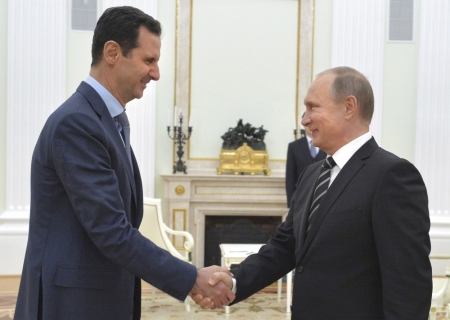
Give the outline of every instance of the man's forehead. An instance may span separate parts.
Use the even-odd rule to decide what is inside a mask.
[[[317,77],[314,81],[311,86],[319,87],[323,87],[324,86],[329,87],[334,80],[335,78],[337,76],[331,73],[327,73]]]
[[[328,75],[323,75],[316,78],[310,86],[308,90],[307,96],[312,95],[310,94],[323,93],[328,92],[328,90],[332,83],[334,79],[334,75],[330,75],[326,74]]]

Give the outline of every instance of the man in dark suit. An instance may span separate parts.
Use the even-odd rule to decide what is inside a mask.
[[[31,201],[29,238],[14,319],[84,319],[115,319],[119,320],[140,319],[141,279],[166,292],[179,300],[184,300],[191,291],[211,297],[216,307],[226,304],[235,297],[223,283],[213,291],[207,282],[213,271],[227,269],[216,267],[197,271],[195,267],[176,258],[141,235],[138,230],[143,214],[143,202],[142,185],[138,165],[129,144],[129,126],[123,109],[130,100],[141,98],[148,82],[159,79],[160,36],[161,28],[159,22],[136,8],[128,7],[117,7],[106,10],[97,23],[93,38],[91,71],[87,81],[81,83],[76,92],[49,117],[39,137],[33,154],[31,173]]]
[[[237,269],[233,269],[237,290],[235,302],[239,302],[277,280],[291,270],[296,269],[292,305],[292,319],[306,320],[317,319],[346,319],[423,320],[428,319],[432,290],[432,278],[429,257],[430,250],[428,201],[426,188],[419,172],[411,163],[380,148],[370,134],[369,125],[373,114],[374,100],[372,89],[366,78],[360,72],[348,67],[337,67],[321,73],[311,85],[305,98],[306,113],[301,123],[312,131],[313,144],[326,152],[329,156],[325,161],[312,164],[301,175],[299,181],[300,188],[295,191],[287,218],[278,228],[276,236],[262,247],[258,254],[250,255]],[[217,273],[212,276],[214,281],[221,279],[231,286],[232,282],[229,276]],[[194,297],[200,305],[203,301]]]
[[[312,144],[311,131],[307,128],[305,128],[306,137],[305,136],[288,144],[288,148],[286,166],[286,176],[285,181],[288,209],[290,206],[291,200],[296,188],[297,181],[300,175],[307,166],[315,162],[325,159],[326,155],[327,154]]]

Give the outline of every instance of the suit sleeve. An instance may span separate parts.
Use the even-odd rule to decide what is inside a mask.
[[[80,224],[98,249],[104,256],[118,265],[180,300],[184,300],[195,282],[197,274],[195,267],[176,258],[166,251],[160,248],[144,237],[129,223],[119,189],[119,182],[116,174],[114,160],[111,156],[115,151],[116,147],[105,130],[99,127],[99,122],[89,116],[80,113],[62,118],[55,132],[52,149],[54,165],[61,180]]]
[[[295,239],[293,231],[292,207],[286,219],[277,229],[277,232],[275,237],[268,241],[266,245],[262,247],[258,253],[251,255],[242,262],[238,268],[232,270],[236,280],[237,289],[236,298],[234,303],[241,301],[271,284],[279,279],[295,268]]]
[[[380,266],[382,279],[382,289],[384,314],[386,320],[427,319],[431,302],[432,286],[432,277],[429,257],[430,249],[430,240],[429,236],[430,222],[428,210],[428,201],[426,189],[420,174],[412,164],[406,161],[401,161],[390,167],[384,174],[377,188],[373,203],[373,214],[372,219],[374,234]]]
[[[285,181],[287,200],[287,207],[289,208],[291,203],[292,197],[295,191],[296,185],[296,177],[298,176],[297,171],[297,167],[295,161],[294,148],[293,143],[288,144],[288,149],[286,165],[286,173]]]

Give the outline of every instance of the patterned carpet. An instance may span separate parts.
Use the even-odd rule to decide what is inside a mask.
[[[191,302],[191,311],[187,312],[184,303],[180,302],[164,293],[157,291],[153,298],[152,289],[144,289],[142,297],[142,320],[155,319],[168,319],[172,320],[185,319],[228,319],[251,320],[258,319],[263,320],[267,319],[276,320],[285,320],[290,319],[290,314],[286,314],[286,298],[284,293],[282,299],[278,301],[276,293],[266,293],[262,292],[258,293],[246,300],[230,308],[230,312],[227,316],[224,309],[212,310],[203,310],[196,306],[195,303]],[[8,320],[13,319],[15,302],[17,293],[0,293],[0,320]]]
[[[224,309],[214,310],[202,310],[191,301],[191,310],[187,313],[185,304],[159,291],[158,290],[154,296],[151,289],[144,289],[142,296],[142,320],[164,319],[177,320],[186,319],[205,320],[214,319],[247,320],[290,320],[290,314],[286,313],[286,302],[285,294],[282,295],[282,299],[278,301],[276,292],[266,291],[260,292],[230,308],[230,313],[226,314]],[[9,320],[13,319],[17,293],[0,293],[0,320]],[[446,308],[439,308],[436,313],[431,314],[430,320],[448,320]]]

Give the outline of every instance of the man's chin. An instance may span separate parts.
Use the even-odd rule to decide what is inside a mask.
[[[141,99],[143,97],[144,91],[141,92],[137,94],[136,94],[134,98],[137,99]]]

